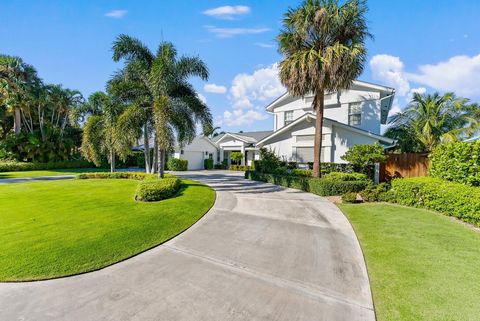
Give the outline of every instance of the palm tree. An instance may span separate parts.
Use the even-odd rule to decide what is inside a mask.
[[[207,137],[212,138],[219,135],[220,134],[216,131],[220,129],[221,128],[217,126],[217,127],[208,128],[204,128],[203,135]]]
[[[306,0],[298,8],[289,10],[284,16],[283,23],[284,27],[277,39],[279,44],[279,51],[284,57],[279,66],[279,74],[281,82],[292,96],[303,96],[310,93],[314,94],[313,107],[316,114],[313,175],[318,178],[321,174],[320,167],[322,143],[322,134],[324,103],[324,93],[348,88],[354,80],[362,73],[366,57],[365,39],[371,36],[367,28],[365,15],[367,8],[364,0],[346,0],[342,6],[335,0]]]
[[[390,127],[386,130],[385,136],[396,139],[399,143],[400,149],[404,152],[429,152],[440,143],[446,141],[451,141],[472,136],[480,129],[480,119],[479,121],[480,110],[479,106],[475,104],[470,104],[468,99],[456,97],[453,93],[447,93],[441,96],[439,93],[429,94],[421,94],[415,93],[411,102],[408,105],[405,110],[389,118],[389,123]]]
[[[102,156],[106,155],[110,166],[111,172],[115,172],[116,160],[116,155],[123,159],[131,153],[131,147],[138,136],[138,129],[132,128],[127,130],[119,125],[121,119],[127,107],[106,94],[102,92],[95,92],[89,98],[85,110],[89,115],[83,129],[83,135],[81,151],[84,157],[93,162],[96,166],[100,166],[102,161]]]
[[[200,100],[193,87],[188,81],[190,76],[197,76],[204,80],[208,80],[208,70],[204,62],[197,57],[182,56],[178,58],[176,48],[170,42],[161,42],[155,54],[137,39],[126,35],[119,35],[113,45],[113,58],[115,62],[125,58],[125,67],[111,80],[112,90],[118,93],[115,87],[129,88],[127,98],[143,111],[134,114],[142,115],[146,165],[148,166],[149,151],[148,140],[150,127],[155,132],[155,153],[158,165],[158,172],[160,177],[164,177],[164,163],[166,151],[170,150],[175,141],[181,145],[189,142],[194,138],[196,124],[200,123],[205,128],[211,127],[212,118],[208,107]]]
[[[40,80],[34,67],[23,62],[22,58],[5,55],[0,55],[0,90],[3,102],[7,107],[8,111],[13,112],[14,118],[14,130],[17,135],[20,134],[22,122],[20,105],[23,98],[25,98],[27,87],[31,84]]]

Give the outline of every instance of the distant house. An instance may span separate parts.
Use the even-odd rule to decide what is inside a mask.
[[[190,144],[182,148],[176,148],[173,156],[189,160],[189,169],[203,169],[203,159],[212,158],[216,164],[225,161],[230,164],[230,153],[236,151],[243,153],[244,157],[242,164],[250,165],[252,160],[259,159],[259,150],[263,147],[272,150],[283,160],[301,163],[313,162],[313,154],[315,123],[315,113],[312,107],[313,96],[309,95],[302,97],[293,97],[286,93],[267,105],[265,109],[275,117],[272,131],[263,131],[236,133],[230,132],[211,138],[199,136]],[[355,144],[372,144],[378,142],[386,147],[393,145],[395,141],[380,134],[381,124],[385,124],[394,98],[394,89],[380,85],[355,80],[349,89],[325,94],[325,115],[323,127],[322,162],[344,163],[341,156]]]

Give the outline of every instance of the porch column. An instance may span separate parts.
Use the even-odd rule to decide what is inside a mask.
[[[221,148],[219,149],[220,157],[219,156],[220,163],[223,163],[224,159],[224,152],[223,148]]]
[[[243,143],[241,147],[241,152],[243,156],[241,161],[241,165],[244,166],[245,164],[245,147]]]

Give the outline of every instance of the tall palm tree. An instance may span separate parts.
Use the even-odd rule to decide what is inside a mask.
[[[468,99],[456,97],[453,93],[447,93],[441,96],[439,93],[429,94],[420,94],[416,93],[411,101],[405,110],[389,118],[389,123],[390,127],[386,130],[385,136],[398,140],[400,149],[404,152],[429,152],[438,144],[445,141],[451,141],[469,137],[477,132],[480,128],[480,109],[478,105],[474,104],[470,104]]]
[[[181,145],[189,142],[194,138],[196,124],[200,123],[204,128],[211,127],[212,118],[209,109],[199,98],[189,80],[192,75],[208,81],[208,70],[205,64],[199,57],[177,56],[177,52],[173,44],[166,42],[161,42],[155,54],[137,39],[126,35],[119,35],[113,45],[113,58],[115,62],[125,58],[125,67],[112,80],[112,90],[119,87],[129,88],[130,100],[134,102],[137,107],[143,109],[143,124],[145,156],[149,158],[148,144],[149,132],[149,127],[153,129],[155,134],[155,149],[159,176],[164,177],[164,166],[165,154],[176,142]],[[142,114],[140,111],[135,114]]]
[[[348,88],[354,80],[362,73],[366,59],[365,39],[371,36],[367,29],[365,14],[368,9],[364,0],[347,0],[341,5],[335,0],[306,0],[297,8],[288,10],[283,19],[283,29],[277,38],[280,52],[284,56],[279,66],[279,74],[281,82],[292,96],[303,96],[310,93],[314,94],[313,107],[316,114],[313,175],[319,178],[321,174],[320,167],[322,143],[322,133],[324,106],[324,93]]]
[[[14,114],[14,130],[17,135],[20,134],[22,122],[20,105],[27,92],[27,87],[33,83],[39,81],[35,68],[32,66],[23,62],[22,58],[6,55],[0,55],[0,91],[2,94],[2,99],[8,110]]]
[[[123,159],[131,153],[131,147],[134,143],[138,135],[138,129],[134,128],[127,130],[118,124],[127,107],[106,94],[102,92],[96,92],[90,96],[85,110],[90,113],[84,126],[82,144],[81,150],[84,157],[91,161],[97,166],[101,166],[102,156],[106,155],[110,166],[111,172],[115,172],[116,162],[116,155]]]

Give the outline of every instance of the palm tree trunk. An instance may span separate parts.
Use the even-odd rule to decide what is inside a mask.
[[[20,134],[21,130],[21,121],[22,123],[21,116],[21,112],[19,108],[15,108],[14,111],[14,130],[16,135]]]
[[[315,130],[314,154],[313,177],[321,177],[321,161],[322,143],[323,125],[324,103],[324,91],[321,87],[316,93],[314,99],[314,109],[316,113]]]
[[[158,177],[160,178],[164,178],[164,171],[165,165],[164,167],[165,157],[165,150],[163,149],[159,149],[159,154],[158,171]]]
[[[115,153],[113,150],[109,153],[111,153],[110,158],[110,166],[112,174],[114,171],[115,173]]]
[[[143,128],[144,134],[143,132],[144,144],[144,151],[145,165],[145,169],[146,173],[150,173],[150,152],[149,143],[148,126],[147,121],[144,125],[144,130]]]
[[[157,137],[155,133],[154,148],[154,153],[152,163],[153,163],[151,171],[152,174],[156,173],[158,169],[159,159],[159,152],[158,148]]]

